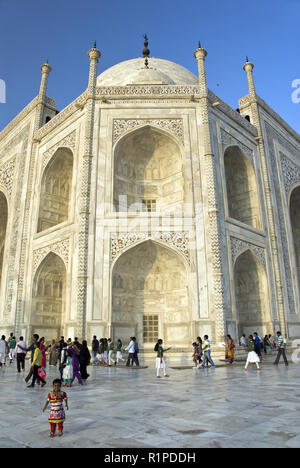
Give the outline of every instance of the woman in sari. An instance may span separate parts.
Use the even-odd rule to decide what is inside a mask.
[[[235,357],[235,346],[233,341],[230,335],[227,335],[226,353],[226,358],[230,364],[233,364]]]

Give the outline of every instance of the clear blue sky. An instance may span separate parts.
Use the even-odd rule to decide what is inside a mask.
[[[207,68],[209,87],[235,109],[238,104],[238,99],[247,93],[246,77],[242,69],[247,54],[255,64],[255,76],[257,91],[288,123],[300,133],[300,104],[292,104],[292,80],[300,79],[300,58],[299,35],[300,0],[147,0],[50,0],[0,0],[0,79],[5,80],[7,87],[7,104],[0,104],[0,130],[38,93],[40,81],[40,66],[48,56],[53,70],[49,79],[48,95],[56,100],[60,111],[86,89],[88,78],[88,49],[92,47],[95,39],[102,55],[99,65],[99,73],[118,62],[140,56],[143,46],[143,34],[147,33],[150,39],[149,47],[153,56],[177,62],[195,73],[197,69],[193,54],[199,39],[208,51]]]

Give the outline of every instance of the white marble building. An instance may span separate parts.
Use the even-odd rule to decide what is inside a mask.
[[[198,76],[179,65],[162,59],[140,58],[120,63],[98,75],[99,52],[95,46],[89,51],[90,65],[88,88],[64,110],[57,112],[55,100],[47,97],[47,82],[51,68],[47,62],[43,66],[40,93],[0,134],[0,332],[28,336],[34,331],[50,339],[61,336],[91,339],[92,335],[126,339],[133,334],[138,337],[140,348],[153,349],[153,343],[160,336],[177,351],[187,348],[196,336],[208,333],[215,344],[221,344],[227,332],[236,337],[243,332],[273,333],[279,329],[290,339],[300,336],[300,137],[256,94],[253,77],[253,64],[247,61],[244,67],[250,93],[239,100],[239,109],[235,111],[207,88],[205,69],[206,52],[200,45],[195,54]]]

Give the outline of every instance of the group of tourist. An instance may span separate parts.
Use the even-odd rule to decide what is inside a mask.
[[[282,355],[286,366],[288,366],[288,361],[286,355],[286,347],[284,338],[279,330],[277,333],[277,338],[272,337],[272,335],[265,335],[264,339],[260,338],[257,332],[252,335],[250,335],[247,340],[246,335],[241,336],[240,345],[248,349],[248,355],[246,363],[244,370],[248,370],[247,369],[250,363],[256,364],[257,370],[261,370],[259,364],[263,361],[262,350],[266,355],[269,354],[274,350],[277,350],[277,357],[273,365],[278,365]],[[230,335],[227,335],[226,352],[226,358],[229,364],[233,364],[235,357],[235,345]]]
[[[118,366],[121,361],[126,362],[123,358],[122,352],[128,352],[128,357],[126,365],[127,367],[131,366],[135,363],[136,366],[139,366],[139,358],[138,360],[139,348],[138,343],[136,337],[131,337],[129,344],[126,348],[123,349],[123,345],[120,339],[117,340],[117,344],[115,345],[111,338],[101,338],[99,341],[95,335],[92,342],[92,361],[94,365],[107,365],[110,367],[113,365]]]

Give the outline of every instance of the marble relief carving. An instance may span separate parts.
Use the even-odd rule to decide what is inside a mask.
[[[39,266],[45,257],[51,252],[58,254],[64,261],[67,266],[69,262],[69,253],[70,243],[69,239],[64,239],[66,240],[49,245],[49,246],[38,249],[33,252],[33,273],[35,274]]]
[[[166,233],[160,232],[156,233],[152,236],[149,236],[149,234],[144,232],[131,234],[123,233],[116,233],[111,234],[111,262],[113,262],[115,258],[128,248],[143,241],[152,240],[157,240],[166,244],[175,249],[179,251],[185,256],[186,260],[190,263],[189,238],[189,234],[182,232],[170,232]]]
[[[232,264],[234,265],[235,262],[238,256],[243,252],[248,249],[257,257],[262,265],[266,268],[266,266],[265,249],[249,242],[233,237],[231,237],[231,250]]]

